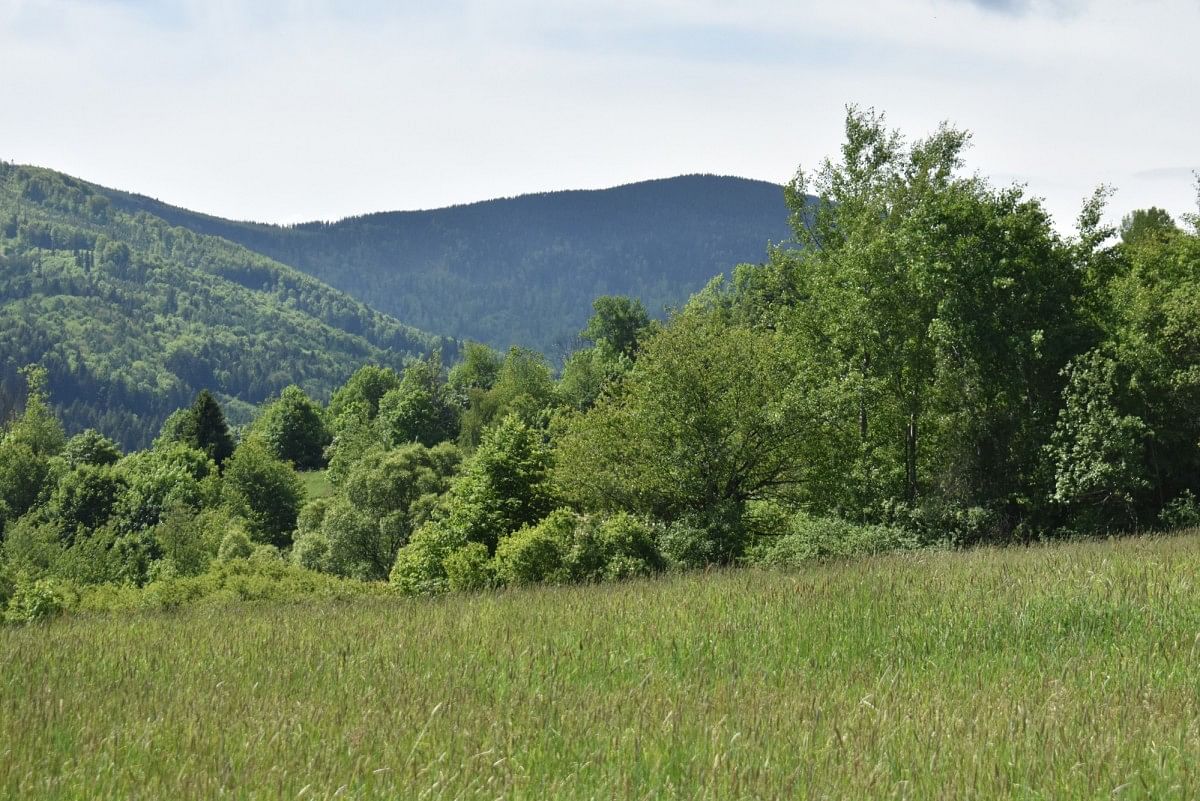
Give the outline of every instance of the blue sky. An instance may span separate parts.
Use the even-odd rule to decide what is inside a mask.
[[[385,209],[422,208],[546,189],[596,187],[690,172],[734,174],[780,182],[836,150],[846,103],[877,107],[909,135],[922,135],[944,119],[975,133],[969,165],[1000,183],[1025,182],[1067,230],[1082,200],[1100,182],[1116,186],[1113,214],[1154,203],[1177,214],[1195,210],[1194,170],[1200,168],[1200,3],[1195,0],[930,0],[803,3],[796,0],[559,0],[450,0],[446,2],[295,0],[0,0],[0,66],[6,97],[0,108],[0,159],[42,165],[220,215],[290,223]]]

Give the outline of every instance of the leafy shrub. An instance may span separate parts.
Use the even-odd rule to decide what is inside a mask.
[[[635,516],[622,512],[603,519],[582,519],[577,524],[572,545],[566,559],[571,579],[579,581],[592,581],[620,579],[651,574],[662,569],[666,564],[655,543],[656,531],[652,525]]]
[[[465,545],[467,541],[462,531],[441,521],[430,521],[417,528],[413,533],[407,545],[399,550],[390,575],[390,582],[400,591],[407,594],[428,594],[442,592],[448,589],[448,578],[444,564],[445,559],[453,552]]]
[[[73,545],[61,551],[48,571],[53,576],[79,584],[122,583],[141,585],[147,581],[153,566],[162,556],[158,543],[152,534],[146,531],[124,532],[110,525],[91,532],[82,532],[76,538]]]
[[[496,548],[495,561],[496,574],[503,583],[516,585],[561,580],[567,576],[566,557],[573,544],[577,518],[568,510],[561,509],[555,511],[534,526],[526,526],[506,537],[501,538]]]
[[[291,552],[292,560],[296,565],[309,570],[325,572],[329,572],[329,563],[330,543],[328,538],[320,529],[303,531],[297,536]]]
[[[819,559],[874,554],[897,550],[909,550],[921,547],[920,539],[907,530],[891,526],[877,525],[860,525],[837,518],[811,517],[803,513],[795,516],[790,523],[788,533],[774,538],[764,538],[748,553],[747,562],[774,567],[794,567]]]
[[[1159,521],[1162,526],[1169,529],[1192,528],[1200,527],[1200,502],[1190,490],[1185,490],[1183,493],[1168,503],[1160,513]]]
[[[882,514],[879,521],[885,525],[910,531],[926,544],[943,543],[964,546],[982,543],[997,543],[1015,536],[1004,525],[1001,515],[991,509],[978,506],[964,507],[942,501],[927,501],[917,505],[901,502],[886,502],[882,504]]]
[[[39,579],[34,581],[19,581],[8,603],[4,618],[7,622],[21,624],[33,623],[59,616],[67,606],[63,594],[51,579]]]
[[[245,530],[240,527],[233,527],[221,541],[217,557],[222,561],[227,561],[235,559],[248,559],[253,552],[253,545]]]
[[[173,443],[129,455],[118,463],[117,468],[129,484],[115,514],[127,531],[156,526],[170,510],[188,509],[197,510],[216,504],[219,488],[216,464],[203,453],[184,444]]]
[[[282,561],[282,556],[280,551],[277,547],[267,544],[260,544],[255,547],[249,557],[250,561],[255,564],[269,564]]]
[[[496,581],[495,567],[484,544],[473,541],[450,553],[443,561],[449,589],[456,591],[477,591],[493,586]]]
[[[181,507],[169,511],[161,523],[151,531],[158,544],[163,559],[172,562],[179,576],[197,575],[204,572],[218,553],[221,541],[232,526],[237,525],[225,509],[209,509],[197,514],[187,507]]]

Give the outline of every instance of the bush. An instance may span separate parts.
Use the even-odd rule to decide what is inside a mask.
[[[476,542],[472,542],[450,553],[443,561],[449,589],[456,591],[476,591],[486,589],[494,585],[497,580],[494,563],[490,560],[486,545]]]
[[[122,583],[140,585],[146,582],[153,566],[162,555],[158,542],[150,532],[140,531],[126,533],[110,525],[94,531],[82,533],[71,547],[64,549],[58,556],[48,572],[54,576],[79,584]]]
[[[579,581],[595,581],[620,579],[651,574],[663,569],[665,562],[655,542],[656,532],[653,526],[638,517],[622,512],[601,520],[591,519],[580,520],[576,527],[573,543],[567,556],[567,564],[571,579]]]
[[[163,559],[172,562],[179,576],[189,576],[203,573],[218,553],[221,540],[234,523],[224,510],[206,510],[198,514],[186,507],[170,510],[161,523],[151,531],[158,544]]]
[[[260,544],[255,547],[248,558],[253,564],[271,564],[283,561],[281,553],[277,547],[267,544]]]
[[[4,618],[7,623],[26,624],[47,620],[61,615],[67,605],[63,594],[51,579],[39,579],[35,581],[19,581],[8,603]]]
[[[293,562],[300,567],[310,570],[324,572],[329,572],[330,543],[328,538],[320,529],[303,531],[298,536],[293,545],[291,554]]]
[[[1200,527],[1200,503],[1191,491],[1187,490],[1166,505],[1160,514],[1159,521],[1162,526],[1169,529],[1192,528]]]
[[[221,541],[217,557],[222,561],[228,561],[234,559],[246,559],[250,557],[254,550],[250,539],[246,532],[240,526],[231,529]]]
[[[495,561],[496,574],[503,583],[518,585],[531,583],[562,580],[568,577],[566,559],[574,543],[577,519],[570,510],[560,509],[553,512],[534,526],[526,526],[506,537],[501,538],[496,548]]]
[[[669,564],[681,568],[701,568],[716,564],[729,564],[741,555],[749,538],[743,508],[728,504],[703,512],[688,513],[669,523],[659,537],[659,549]]]
[[[898,550],[911,550],[921,547],[921,540],[909,531],[897,527],[880,525],[860,525],[836,518],[812,517],[802,513],[792,517],[787,534],[772,538],[763,538],[747,555],[747,562],[765,566],[791,568],[814,560],[874,554]]]
[[[468,543],[462,531],[441,521],[430,521],[417,528],[413,533],[408,544],[399,550],[390,575],[390,582],[400,591],[407,594],[431,594],[445,591],[448,587],[448,578],[444,564],[445,559],[452,553]]]
[[[602,546],[608,556],[603,578],[611,580],[646,575],[663,569],[665,562],[655,542],[655,531],[648,523],[627,513],[619,513],[601,522],[599,533]]]

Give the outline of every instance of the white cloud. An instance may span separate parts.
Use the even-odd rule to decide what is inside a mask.
[[[987,0],[872,1],[853,4],[655,0],[396,2],[152,0],[0,0],[0,73],[10,77],[0,115],[0,158],[40,164],[225,216],[291,221],[384,209],[423,207],[542,189],[599,186],[699,170],[778,180],[836,150],[844,104],[876,105],[906,132],[919,136],[944,118],[976,132],[972,166],[998,178],[1025,180],[1065,224],[1097,182],[1117,185],[1116,211],[1154,203],[1177,213],[1191,209],[1195,192],[1188,177],[1146,173],[1198,161],[1194,132],[1200,128],[1194,43],[1200,31],[1200,7],[1187,0],[1152,0],[1137,4],[1098,0],[1064,14],[1062,3],[1029,3],[997,13]]]

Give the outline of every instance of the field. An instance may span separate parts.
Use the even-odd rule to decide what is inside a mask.
[[[7,798],[866,798],[1195,798],[1200,789],[1200,534],[964,553],[926,553],[822,565],[794,574],[741,570],[608,586],[534,590],[417,601],[388,598],[312,605],[253,604],[64,619],[42,626],[0,629],[0,797]]]

